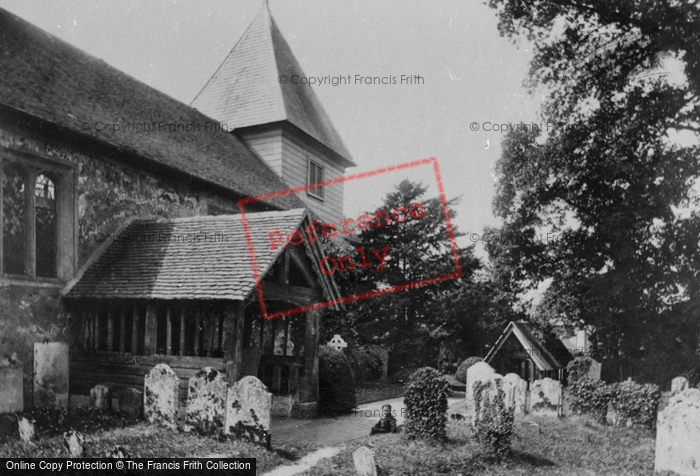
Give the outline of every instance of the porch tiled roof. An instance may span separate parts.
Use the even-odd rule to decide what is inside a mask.
[[[247,242],[240,215],[221,215],[162,220],[135,220],[125,225],[118,234],[120,238],[98,250],[93,261],[87,263],[75,279],[64,289],[63,296],[69,299],[214,299],[243,300],[255,289],[255,281]],[[271,249],[268,231],[279,231],[286,234],[297,229],[306,217],[305,209],[245,214],[258,268],[261,277],[269,270],[284,248]]]
[[[572,357],[564,344],[561,340],[556,339],[546,343],[546,345],[534,336],[530,324],[523,322],[510,322],[485,359],[488,364],[498,353],[511,334],[515,336],[518,341],[526,351],[540,371],[545,371],[559,369],[565,367]]]

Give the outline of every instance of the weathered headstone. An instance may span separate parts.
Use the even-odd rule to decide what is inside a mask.
[[[112,411],[112,393],[110,387],[103,385],[98,384],[90,390],[91,406],[99,410]]]
[[[688,378],[683,377],[677,377],[672,379],[671,386],[671,393],[673,394],[680,393],[689,388]]]
[[[348,346],[347,342],[338,334],[335,334],[331,340],[326,344],[330,347],[340,351]]]
[[[172,429],[176,429],[177,425],[179,390],[179,380],[175,372],[167,364],[158,364],[145,376],[144,389],[144,417],[148,422],[161,424]]]
[[[272,395],[260,380],[252,376],[246,376],[228,388],[225,419],[224,433],[247,438],[252,441],[258,443],[266,442],[270,434]]]
[[[587,378],[594,380],[600,380],[602,371],[602,364],[595,359],[591,359],[591,365],[587,373]]]
[[[68,407],[69,401],[69,351],[67,343],[60,342],[34,343],[34,406],[39,407]]]
[[[186,412],[185,431],[194,431],[203,435],[219,435],[223,430],[225,414],[224,413],[227,394],[227,384],[220,372],[212,367],[205,367],[189,379],[189,383]]]
[[[35,436],[35,424],[36,422],[25,417],[21,417],[18,421],[18,428],[20,439],[24,442],[30,442]]]
[[[536,381],[532,383],[530,394],[531,404],[531,413],[544,416],[558,416],[561,414],[563,402],[563,388],[561,382],[548,378]]]
[[[64,447],[68,454],[70,458],[79,458],[83,457],[84,453],[84,437],[80,432],[76,431],[69,431],[64,433]]]
[[[523,414],[527,413],[527,382],[514,373],[510,373],[503,377],[503,389],[506,395],[506,405],[510,408],[515,408],[515,414]]]
[[[478,362],[467,369],[466,384],[466,401],[468,406],[471,407],[473,403],[473,386],[475,382],[480,381],[488,380],[491,375],[495,374],[495,370],[488,364],[484,362]]]
[[[0,367],[0,414],[19,412],[23,411],[24,407],[24,391],[23,387],[24,381],[23,370],[21,367],[9,366],[4,367]]]
[[[377,476],[376,464],[373,451],[366,446],[362,446],[353,451],[353,460],[355,469],[358,476]]]
[[[127,388],[119,394],[119,413],[127,418],[140,419],[143,417],[143,409],[144,401],[143,392],[132,388]]]
[[[667,407],[657,416],[657,426],[655,460],[655,471],[671,471],[684,476],[700,476],[700,389],[688,389],[671,397]]]

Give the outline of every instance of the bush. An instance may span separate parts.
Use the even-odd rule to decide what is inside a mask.
[[[502,380],[475,382],[473,387],[474,403],[474,415],[472,425],[474,439],[480,443],[488,446],[493,453],[499,458],[506,456],[510,450],[513,433],[514,408],[507,408],[505,401],[505,393],[502,388]],[[496,389],[492,396],[491,382],[495,383]]]
[[[592,359],[586,356],[584,357],[577,357],[568,363],[567,368],[567,380],[570,385],[582,379],[587,378],[588,373],[592,365]]]
[[[439,441],[446,441],[446,428],[448,403],[447,399],[450,394],[450,387],[438,371],[429,367],[423,367],[412,374],[409,378],[404,400],[406,409],[405,430],[410,440],[418,438]]]
[[[464,360],[459,366],[455,374],[455,379],[462,383],[466,383],[466,377],[468,368],[479,362],[484,360],[480,357],[472,356]]]
[[[608,406],[612,399],[614,388],[599,380],[595,380],[583,377],[579,378],[569,385],[570,393],[572,397],[571,408],[574,412],[589,416],[598,423],[604,424],[606,421]]]
[[[323,345],[319,350],[319,412],[336,414],[352,410],[356,405],[356,390],[354,377],[349,359],[342,352]]]
[[[617,415],[616,425],[625,425],[635,424],[644,426],[648,428],[654,428],[656,423],[658,404],[659,406],[660,391],[658,386],[653,384],[639,384],[633,381],[629,380],[624,382],[618,383],[611,385],[612,389],[612,405]]]
[[[375,345],[368,347],[359,347],[350,352],[350,360],[354,373],[355,378],[357,383],[368,381],[375,381],[380,379],[382,374],[382,368],[383,362],[381,349]]]

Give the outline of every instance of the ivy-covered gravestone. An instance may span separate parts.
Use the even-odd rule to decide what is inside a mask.
[[[515,409],[506,404],[506,394],[504,390],[504,378],[497,374],[493,374],[489,379],[476,382],[473,386],[474,410],[472,424],[473,436],[475,440],[489,448],[499,458],[504,456],[510,451],[513,429],[514,415]]]

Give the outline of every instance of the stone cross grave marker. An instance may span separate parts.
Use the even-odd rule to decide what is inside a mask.
[[[151,423],[157,423],[172,429],[177,429],[179,390],[179,380],[175,372],[167,364],[158,364],[147,374],[144,380],[144,418]]]
[[[329,341],[327,345],[339,351],[345,348],[349,345],[347,343],[339,334],[335,334],[331,340]]]
[[[376,464],[373,451],[366,446],[362,446],[353,451],[353,462],[358,476],[377,476]]]

